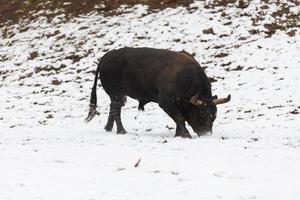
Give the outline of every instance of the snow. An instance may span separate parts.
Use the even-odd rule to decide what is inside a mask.
[[[43,16],[32,22],[25,21],[9,27],[8,37],[4,37],[4,26],[1,30],[0,48],[1,106],[0,119],[0,199],[26,200],[43,199],[89,200],[94,199],[229,199],[269,199],[292,200],[300,198],[299,186],[300,182],[300,117],[299,113],[300,61],[300,31],[297,27],[295,36],[291,37],[284,31],[278,31],[271,37],[266,37],[264,24],[271,20],[271,13],[276,11],[276,4],[271,5],[264,19],[255,27],[250,19],[256,16],[260,6],[260,1],[251,1],[246,9],[237,9],[233,4],[225,8],[204,9],[204,2],[195,2],[190,11],[180,7],[147,14],[147,7],[141,5],[131,8],[122,8],[127,11],[115,17],[106,17],[93,13],[66,21],[60,15],[50,22]],[[101,87],[98,87],[98,110],[102,114],[87,125],[83,121],[88,111],[89,98],[94,77],[91,71],[96,69],[96,62],[106,51],[124,46],[144,46],[177,50],[185,50],[191,53],[195,53],[195,57],[206,70],[208,76],[216,78],[217,82],[213,83],[213,93],[222,96],[233,95],[230,103],[219,106],[213,135],[199,138],[191,131],[193,139],[174,138],[174,122],[154,103],[145,105],[145,112],[138,112],[136,101],[129,98],[126,106],[121,110],[124,127],[129,133],[125,135],[106,133],[103,129],[107,119],[109,104],[109,99]],[[206,34],[202,32],[209,28],[213,28],[215,34]],[[258,34],[249,34],[252,29],[260,30]],[[37,52],[37,58],[31,58],[32,52]],[[133,167],[140,158],[139,166]],[[221,52],[229,55],[220,57]],[[53,84],[53,80],[57,80],[59,84]]]

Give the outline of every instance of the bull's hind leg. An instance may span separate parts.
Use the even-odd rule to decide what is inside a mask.
[[[115,97],[111,97],[111,102],[110,113],[106,127],[112,129],[114,120],[116,122],[117,130],[117,134],[124,134],[128,132],[124,129],[121,119],[121,109],[124,105],[126,100],[126,97],[124,96],[119,97],[113,96]]]
[[[110,108],[110,109],[107,123],[105,127],[105,130],[109,132],[111,132],[114,124],[113,111],[114,109],[111,103]]]

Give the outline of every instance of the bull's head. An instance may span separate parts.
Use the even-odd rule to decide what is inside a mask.
[[[188,110],[185,114],[185,117],[187,121],[195,132],[196,132],[198,136],[204,135],[210,133],[211,135],[212,131],[212,128],[214,120],[216,119],[217,109],[216,105],[223,104],[229,102],[231,98],[231,95],[229,95],[225,98],[219,98],[215,96],[211,98],[202,98],[197,95],[196,95],[192,97],[191,96],[190,102],[191,104]]]

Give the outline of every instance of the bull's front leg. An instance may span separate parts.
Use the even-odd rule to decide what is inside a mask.
[[[184,138],[191,138],[191,136],[189,132],[185,126],[185,119],[180,112],[176,106],[169,97],[161,97],[159,101],[159,106],[175,121],[176,125],[176,132],[175,137],[180,136]]]
[[[180,114],[175,117],[176,129],[175,137],[182,136],[180,137],[187,138],[191,138],[191,136],[189,132],[185,126],[185,121],[184,117]]]

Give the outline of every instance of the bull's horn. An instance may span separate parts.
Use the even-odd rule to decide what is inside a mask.
[[[203,103],[203,101],[199,100],[197,95],[196,95],[192,97],[191,96],[190,102],[195,105],[202,105]]]
[[[222,104],[229,102],[231,98],[231,95],[228,95],[226,98],[214,99],[213,102],[215,105]]]

